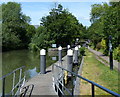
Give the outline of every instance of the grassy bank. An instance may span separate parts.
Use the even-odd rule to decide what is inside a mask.
[[[115,92],[120,93],[120,91],[118,91],[118,71],[114,70],[110,70],[109,67],[103,64],[96,59],[94,54],[90,52],[86,49],[86,56],[84,58],[84,62],[82,72],[82,76],[99,84],[100,85],[101,85]],[[81,80],[80,93],[82,95],[91,95],[91,84],[90,84],[85,81]],[[100,89],[96,87],[95,88],[95,95],[109,95],[109,94]]]

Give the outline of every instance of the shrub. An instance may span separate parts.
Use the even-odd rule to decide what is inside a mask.
[[[98,44],[97,42],[96,49],[99,50],[102,48],[100,41]]]
[[[101,44],[102,48],[105,49],[106,47],[106,40],[102,39]]]
[[[120,46],[116,48],[113,50],[113,53],[114,59],[119,61],[120,63]]]
[[[36,44],[32,43],[29,44],[29,49],[33,51],[35,51],[39,50],[39,49]]]
[[[83,57],[85,54],[85,47],[82,47],[78,50],[80,50],[80,53]]]
[[[88,45],[91,47],[93,45],[91,41]]]

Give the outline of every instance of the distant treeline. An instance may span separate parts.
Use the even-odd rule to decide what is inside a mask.
[[[22,13],[21,6],[21,4],[14,2],[9,2],[5,4],[3,3],[0,7],[2,6],[2,45],[3,51],[17,49],[21,49],[28,48],[35,51],[40,49],[41,48],[47,48],[51,47],[51,44],[57,44],[63,46],[65,46],[69,44],[75,43],[76,38],[80,38],[78,39],[81,40],[87,39],[91,40],[91,44],[94,48],[95,49],[100,50],[98,49],[103,49],[104,54],[108,55],[109,49],[109,35],[113,36],[112,37],[112,42],[113,48],[114,58],[120,61],[120,14],[119,16],[120,10],[120,2],[110,2],[109,4],[105,3],[101,4],[96,4],[92,5],[91,14],[90,12],[91,20],[90,18],[91,24],[91,26],[87,28],[80,23],[78,21],[75,16],[66,9],[60,4],[58,4],[50,10],[49,15],[45,16],[42,17],[40,25],[37,29],[32,25],[30,25],[31,18]]]

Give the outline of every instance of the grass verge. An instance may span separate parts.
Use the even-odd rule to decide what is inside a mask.
[[[100,85],[105,87],[115,92],[120,93],[120,91],[118,91],[118,87],[120,87],[120,84],[118,84],[118,73],[120,73],[116,70],[110,70],[109,67],[103,64],[97,60],[94,54],[90,52],[86,49],[86,56],[84,58],[84,62],[82,72],[82,76],[99,84]],[[81,80],[80,91],[80,95],[91,95],[91,84],[90,84],[85,81]],[[108,93],[96,87],[95,88],[95,95],[109,95]]]

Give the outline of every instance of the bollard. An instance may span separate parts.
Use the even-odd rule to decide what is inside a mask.
[[[81,48],[80,44],[79,46],[78,44],[78,48]]]
[[[78,47],[76,45],[74,53],[74,63],[77,64],[78,64]]]
[[[67,49],[70,49],[70,45],[67,45]]]
[[[67,52],[67,60],[68,70],[72,72],[73,62],[73,50],[69,49]],[[68,73],[68,76],[71,76],[71,73]]]
[[[62,47],[60,46],[58,47],[58,58],[59,58],[59,65],[61,65],[62,64]],[[58,85],[59,86],[59,89],[58,89],[58,95],[59,97],[62,97],[62,93],[60,92],[63,91],[63,88],[62,85],[60,83]],[[59,75],[60,77],[57,78],[61,78],[61,81],[60,82],[63,84],[63,78],[61,78],[61,75]],[[63,72],[63,71],[61,71],[61,69],[57,71],[60,73],[60,72]],[[61,89],[59,90],[59,89]],[[60,91],[60,90],[62,90]]]
[[[40,70],[41,74],[45,74],[46,72],[46,50],[42,49],[41,51],[40,49]]]
[[[60,45],[58,48],[58,52],[59,62],[62,63],[62,47]]]

